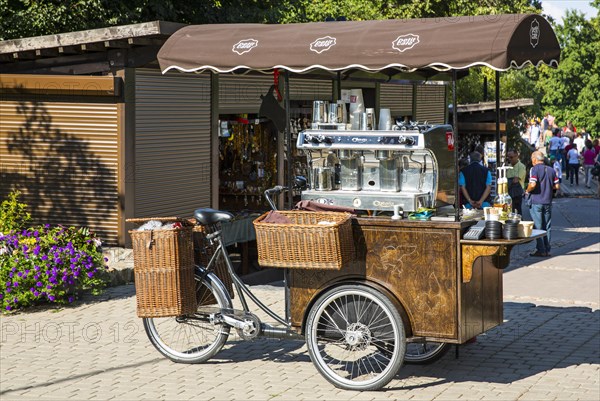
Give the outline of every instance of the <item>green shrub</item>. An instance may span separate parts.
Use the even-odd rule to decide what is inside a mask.
[[[0,204],[0,234],[23,229],[31,218],[30,214],[26,212],[26,204],[17,202],[20,192],[18,191],[14,191],[9,194],[7,199]]]

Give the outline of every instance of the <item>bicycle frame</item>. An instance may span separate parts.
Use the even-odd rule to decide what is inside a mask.
[[[291,323],[282,318],[261,302],[246,286],[235,272],[230,258],[221,237],[221,229],[206,235],[206,240],[211,241],[217,241],[217,247],[214,253],[211,257],[205,270],[209,273],[220,256],[225,259],[228,273],[232,279],[244,311],[250,313],[250,310],[244,294],[248,296],[258,307],[278,322],[286,326],[287,330],[291,328]]]

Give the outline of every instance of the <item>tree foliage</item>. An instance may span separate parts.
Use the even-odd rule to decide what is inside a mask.
[[[454,16],[511,13],[541,13],[541,0],[380,0],[322,0],[318,2],[307,0],[131,0],[125,2],[118,0],[0,0],[0,39],[12,39],[159,20],[192,24],[253,22],[260,23],[283,23],[321,21],[331,18],[345,17],[349,20],[420,18],[430,17],[449,18]],[[600,135],[600,75],[600,20],[598,16],[587,22],[579,12],[568,12],[562,24],[554,24],[562,50],[561,62],[558,69],[542,67],[538,69],[530,68],[501,74],[501,99],[532,97],[535,101],[534,112],[549,111],[558,117],[559,121],[572,120]],[[489,99],[493,99],[495,81],[494,72],[487,68],[474,68],[458,85],[459,103],[484,101],[484,81],[487,77]],[[593,0],[592,4],[600,10],[600,0]]]
[[[310,0],[132,0],[125,1],[113,0],[0,0],[0,39],[10,39],[51,34],[118,25],[160,20],[193,24],[246,22],[269,23],[281,23],[319,21],[344,16],[350,20],[437,17],[525,12],[535,12],[541,8],[539,0],[456,0],[449,2],[445,0],[371,0],[324,0],[317,2]]]
[[[578,12],[568,11],[562,23],[554,27],[561,47],[561,60],[558,68],[540,68],[536,73],[536,90],[540,93],[542,108],[557,117],[559,124],[563,124],[568,120],[574,121],[575,126],[584,127],[595,136],[600,137],[600,0],[595,0],[592,5],[598,9],[596,16],[590,20],[585,20],[583,15]]]

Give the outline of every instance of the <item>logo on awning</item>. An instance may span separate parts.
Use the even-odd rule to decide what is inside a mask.
[[[336,38],[330,37],[331,36],[327,36],[325,37],[319,38],[310,44],[310,50],[320,54],[321,53],[328,50],[336,44]]]
[[[392,44],[393,49],[397,50],[400,52],[404,52],[404,51],[412,48],[419,43],[419,35],[412,34],[400,35]]]
[[[254,39],[245,39],[240,41],[233,45],[232,51],[240,55],[241,55],[250,51],[254,48],[258,46],[258,41]]]
[[[534,49],[538,44],[539,42],[540,30],[540,25],[536,18],[534,19],[531,24],[530,31],[530,43]]]

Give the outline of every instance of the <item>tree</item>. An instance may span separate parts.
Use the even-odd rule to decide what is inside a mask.
[[[555,26],[555,31],[562,49],[560,62],[558,68],[540,68],[537,74],[536,90],[541,94],[541,104],[543,109],[556,116],[559,123],[563,124],[568,120],[574,121],[575,126],[585,126],[587,130],[596,136],[600,136],[600,15],[600,0],[595,0],[592,4],[598,11],[597,15],[589,21],[585,20],[583,15],[578,12],[568,11],[563,23]]]
[[[118,0],[0,0],[0,40],[44,35],[118,25],[160,20],[193,24],[246,22],[269,23],[280,23],[322,21],[329,17],[345,16],[350,20],[438,17],[523,12],[537,12],[541,9],[540,0],[503,0],[487,1],[457,0],[450,2],[443,0],[371,0],[324,0],[317,2],[310,0],[132,0],[125,2]]]

